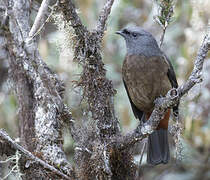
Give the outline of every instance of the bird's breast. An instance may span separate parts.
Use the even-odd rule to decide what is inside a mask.
[[[151,111],[153,109],[154,105],[154,100],[158,97],[163,96],[167,93],[170,88],[171,90],[171,85],[169,80],[167,74],[169,67],[168,63],[167,62],[164,58],[163,56],[157,56],[147,57],[139,55],[129,55],[128,57],[127,55],[123,64],[122,72],[123,78],[127,86],[129,95],[130,95],[131,99],[136,106],[141,110],[147,112]]]

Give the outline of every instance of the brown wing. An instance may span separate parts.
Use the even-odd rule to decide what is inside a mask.
[[[124,83],[126,84],[128,93],[132,102],[137,108],[138,109],[144,112],[151,112],[154,106],[153,101],[158,97],[162,95],[163,96],[167,93],[170,88],[171,90],[171,85],[169,80],[167,74],[169,68],[169,64],[164,60],[164,57],[157,56],[149,57],[142,56],[138,55],[129,55],[131,56],[126,56],[125,60],[123,64],[122,72]]]
[[[128,91],[127,86],[124,80],[123,81],[129,100],[135,117],[136,118],[143,121],[144,123],[144,118],[142,118],[143,116],[143,111],[142,111],[136,107],[134,103],[133,103],[131,99]]]
[[[169,64],[169,68],[167,74],[171,84],[173,88],[178,88],[178,85],[175,73],[172,65],[170,61],[165,54],[165,58],[166,60]],[[179,115],[179,102],[177,105],[173,107],[173,114],[177,119]]]

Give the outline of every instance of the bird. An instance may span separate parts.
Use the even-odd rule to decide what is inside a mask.
[[[163,51],[160,48],[156,40],[151,33],[138,26],[134,26],[130,27],[126,27],[115,33],[120,35],[124,38],[126,45],[127,52],[122,66],[122,77],[125,88],[133,111],[135,118],[144,123],[148,120],[154,108],[154,102],[156,98],[165,96],[170,89],[179,87],[178,85],[174,69],[170,61]],[[153,133],[149,135],[148,139],[147,156],[147,163],[152,165],[165,164],[169,162],[170,158],[170,154],[168,138],[168,124],[170,116],[171,110],[172,109],[168,109],[165,114],[163,118],[160,122],[157,128]],[[179,112],[179,103],[173,107],[173,114],[177,117]]]

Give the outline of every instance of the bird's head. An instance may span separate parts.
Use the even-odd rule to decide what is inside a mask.
[[[146,31],[140,27],[135,26],[133,27],[128,27],[124,28],[121,30],[116,32],[116,34],[118,34],[122,36],[125,40],[126,41],[127,53],[130,54],[143,54],[147,56],[154,55],[155,55],[160,52],[160,50],[156,41],[152,34]]]

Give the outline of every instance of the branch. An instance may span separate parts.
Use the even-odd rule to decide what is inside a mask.
[[[113,97],[115,93],[113,86],[111,81],[106,78],[106,72],[102,61],[101,50],[101,40],[103,33],[96,30],[92,31],[88,31],[82,23],[75,10],[75,6],[72,2],[72,0],[69,1],[65,0],[59,0],[59,4],[60,10],[63,13],[64,19],[67,22],[65,27],[68,27],[69,23],[74,29],[77,37],[77,41],[73,41],[74,45],[73,49],[74,53],[74,59],[81,64],[83,63],[83,70],[80,78],[78,81],[77,86],[83,88],[83,93],[82,97],[87,103],[89,107],[85,110],[91,112],[92,119],[97,122],[97,134],[100,136],[101,140],[108,135],[109,136],[119,132],[119,126],[117,118],[115,116],[113,102]],[[100,16],[98,26],[99,31],[104,31],[107,18],[111,10],[111,7],[114,1],[115,0],[108,0],[103,9]]]
[[[97,26],[97,30],[100,34],[102,39],[103,35],[103,34],[106,29],[106,23],[109,15],[111,11],[111,8],[114,2],[114,0],[107,0],[107,1],[102,10],[99,17]]]
[[[71,1],[73,0],[58,0],[58,5],[63,14],[65,19],[67,22],[71,22],[71,25],[75,31],[76,35],[83,39],[84,35],[87,31],[87,28],[83,25],[81,20],[76,11],[76,8],[73,2]]]
[[[201,78],[202,72],[202,71],[204,60],[207,55],[208,52],[210,48],[210,37],[208,33],[204,38],[203,42],[199,50],[196,58],[194,63],[194,67],[192,72],[189,78],[186,83],[181,86],[177,89],[178,93],[179,96],[181,97],[189,91],[196,83],[200,83],[202,80],[202,76]]]
[[[0,129],[0,138],[5,141],[9,143],[14,149],[21,151],[23,155],[27,157],[28,159],[32,160],[36,163],[39,164],[44,167],[44,168],[49,170],[66,179],[70,180],[73,178],[71,178],[55,168],[56,167],[52,166],[44,161],[40,159],[36,156],[35,157],[32,153],[25,149],[13,140],[4,130]]]
[[[163,26],[163,30],[160,40],[160,45],[159,43],[160,49],[163,43],[164,38],[167,26],[165,26],[164,28]]]
[[[160,40],[160,44],[159,46],[161,47],[163,43],[164,38],[166,30],[170,22],[174,12],[174,0],[156,0],[157,5],[158,3],[159,9],[158,15],[155,16],[154,19],[161,27],[163,30]]]
[[[36,36],[37,32],[39,32],[41,27],[43,27],[42,25],[46,23],[44,23],[45,17],[46,13],[47,15],[48,7],[49,5],[51,0],[43,0],[40,7],[36,17],[33,25],[29,33],[29,38],[31,39]]]
[[[194,64],[194,68],[189,78],[186,83],[180,86],[176,89],[172,89],[168,91],[166,97],[162,97],[155,100],[155,107],[148,121],[142,125],[139,125],[136,129],[136,130],[122,138],[117,142],[117,146],[122,150],[130,147],[137,142],[140,141],[146,137],[154,131],[157,127],[160,121],[168,108],[172,108],[174,106],[180,101],[181,97],[185,94],[196,84],[200,82],[201,82],[201,77],[204,60],[210,48],[210,37],[208,33],[204,38],[203,42],[199,50],[196,58]]]
[[[15,88],[18,98],[21,98],[19,102],[19,107],[22,111],[24,115],[23,119],[26,124],[20,124],[33,135],[35,142],[31,141],[26,135],[25,138],[29,143],[34,145],[32,151],[41,153],[44,160],[50,164],[53,164],[63,170],[64,173],[70,176],[75,173],[72,166],[67,159],[62,147],[62,133],[63,121],[64,117],[72,126],[74,121],[71,121],[71,114],[70,113],[65,106],[63,102],[63,95],[64,87],[63,83],[54,72],[51,71],[40,57],[36,44],[32,41],[26,41],[30,30],[29,21],[29,16],[27,12],[22,9],[28,9],[29,1],[25,0],[26,1],[14,1],[14,5],[11,10],[9,16],[10,25],[4,33],[6,38],[9,43],[7,48],[10,55],[8,59],[11,75],[15,83]],[[16,79],[20,73],[26,78],[24,79]],[[26,88],[30,90],[29,93],[23,93]],[[32,98],[28,100],[29,94]],[[28,103],[24,106],[22,106],[23,103]],[[24,85],[25,82],[29,82],[28,84]],[[26,13],[25,18],[23,13]],[[15,71],[11,70],[15,69]]]
[[[77,40],[75,41],[70,40],[74,45],[74,59],[78,62],[83,65],[83,70],[77,84],[82,90],[82,95],[83,99],[87,105],[85,112],[92,115],[84,118],[95,122],[94,128],[87,127],[84,123],[82,128],[89,130],[80,133],[80,137],[76,143],[93,150],[92,156],[85,150],[79,151],[75,151],[75,158],[77,162],[76,168],[83,171],[82,174],[86,174],[88,175],[85,179],[92,179],[96,177],[99,179],[104,179],[103,176],[110,180],[111,172],[111,164],[109,154],[110,154],[106,146],[112,138],[112,136],[120,133],[119,123],[117,118],[115,116],[113,98],[116,92],[111,81],[106,78],[106,72],[104,68],[104,63],[102,62],[101,49],[101,42],[106,26],[106,22],[114,0],[108,0],[101,13],[96,30],[88,31],[82,23],[75,10],[75,7],[71,0],[70,1],[64,0],[60,0],[59,3],[60,10],[63,12],[65,27],[69,27],[69,23],[73,27]],[[92,168],[97,173],[95,174],[90,173]],[[84,158],[88,159],[83,162],[79,159],[84,159]]]

